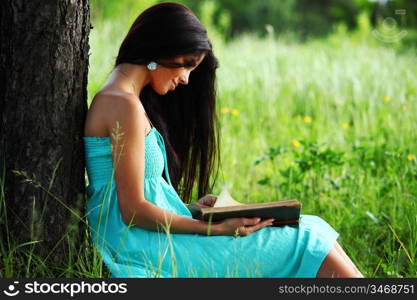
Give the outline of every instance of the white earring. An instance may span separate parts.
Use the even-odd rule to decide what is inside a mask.
[[[151,70],[155,70],[157,67],[157,63],[153,61],[151,61],[147,66],[148,69]]]

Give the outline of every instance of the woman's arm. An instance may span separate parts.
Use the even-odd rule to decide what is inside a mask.
[[[135,215],[131,216],[132,224],[150,230],[160,230],[169,229],[169,233],[195,233],[203,235],[237,235],[246,236],[264,227],[272,225],[274,219],[266,219],[262,221],[260,218],[232,218],[226,219],[220,222],[214,222],[210,225],[206,222],[174,214],[160,208],[145,200],[138,207]],[[130,222],[124,222],[128,224]]]
[[[141,104],[136,96],[129,96],[117,97],[117,104],[113,107],[111,116],[108,121],[108,128],[111,134],[113,166],[119,205],[123,221],[128,224],[154,231],[168,229],[172,233],[194,233],[206,235],[233,235],[238,227],[241,235],[247,235],[265,226],[272,224],[270,220],[261,221],[256,218],[232,218],[219,222],[210,224],[206,222],[174,214],[159,207],[146,200],[144,196],[145,142],[145,118]]]
[[[209,230],[209,223],[174,214],[158,207],[145,199],[144,194],[144,177],[145,161],[144,157],[145,145],[145,126],[146,118],[144,115],[142,105],[136,96],[127,96],[119,97],[112,100],[117,102],[107,123],[111,137],[112,145],[112,155],[115,179],[120,211],[124,222],[133,225],[154,231],[169,227],[170,232],[175,233],[181,233],[214,234],[214,232]]]
[[[190,234],[195,233],[203,235],[216,235],[220,233],[217,229],[216,223],[212,223],[210,227],[208,222],[198,220],[174,214],[163,209],[146,200],[138,202],[138,203],[131,214],[130,220],[124,220],[125,223],[135,225],[145,229],[156,231],[161,231],[168,228],[170,233],[188,233]]]

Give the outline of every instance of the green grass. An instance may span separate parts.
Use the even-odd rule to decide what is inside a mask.
[[[303,44],[269,38],[261,40],[248,34],[225,45],[214,38],[215,52],[221,62],[218,72],[218,107],[222,128],[222,175],[213,193],[220,193],[222,181],[227,183],[232,197],[238,201],[258,202],[296,198],[303,203],[302,213],[321,216],[340,233],[339,242],[364,275],[368,277],[416,277],[417,273],[417,147],[416,140],[417,63],[415,50],[402,51],[376,41],[369,35],[360,38],[345,33],[332,36],[324,40],[313,40]],[[95,25],[90,37],[91,48],[89,82],[89,103],[110,71],[120,42],[127,29],[120,23],[101,22]],[[29,253],[34,244],[23,245],[2,245],[0,260],[6,267],[0,270],[0,277],[48,277],[48,268]],[[90,241],[86,240],[81,252],[74,251],[74,255],[62,270],[62,276],[99,277],[108,275]]]
[[[233,185],[232,196],[239,201],[245,198],[252,202],[296,198],[303,203],[303,213],[318,215],[331,224],[341,235],[339,241],[363,273],[370,276],[416,277],[417,219],[416,191],[417,167],[416,122],[417,78],[415,52],[401,53],[381,45],[359,44],[348,38],[333,39],[296,44],[272,40],[259,40],[246,36],[229,44],[221,53],[219,75],[219,97],[222,119],[222,155],[225,181]],[[235,115],[231,113],[232,108],[238,111]]]

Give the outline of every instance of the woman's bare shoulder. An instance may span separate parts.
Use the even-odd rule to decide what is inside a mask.
[[[116,91],[103,91],[97,93],[93,98],[87,114],[84,133],[85,136],[110,136],[111,130],[117,122],[121,123],[125,123],[129,121],[128,119],[131,118],[132,114],[136,114],[142,122],[144,117],[140,117],[144,110],[139,98],[132,94]]]

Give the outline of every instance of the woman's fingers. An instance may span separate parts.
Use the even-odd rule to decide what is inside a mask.
[[[207,199],[205,202],[206,205],[210,206],[210,207],[214,205],[215,201],[215,199],[214,199],[210,198],[212,199]]]
[[[241,218],[229,218],[224,220],[215,226],[219,229],[220,235],[224,234],[227,235],[233,235],[237,234],[241,236],[245,236],[255,231],[267,226],[271,225],[274,220],[273,218],[269,218],[262,221],[259,217],[249,218],[239,217]]]
[[[259,230],[260,229],[264,227],[272,225],[274,220],[272,217],[271,219],[267,219],[262,221],[262,222],[259,223],[254,226],[252,226],[254,230],[253,231]]]
[[[260,218],[242,218],[243,220],[244,226],[240,226],[239,229],[238,227],[240,235],[244,236],[254,232],[264,227],[272,225],[272,224],[274,220],[273,218],[266,219],[260,222]]]
[[[208,195],[203,196],[198,202],[203,205],[210,207],[212,207],[216,201],[217,200],[217,196],[210,194],[206,194]]]
[[[260,222],[261,219],[257,217],[253,218],[242,218],[241,217],[242,225],[247,226],[254,225]]]
[[[207,195],[210,197],[207,199],[207,203],[209,206],[213,206],[215,203],[217,199],[217,196],[211,194]]]

